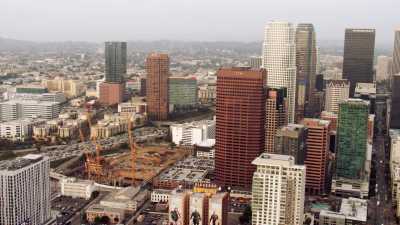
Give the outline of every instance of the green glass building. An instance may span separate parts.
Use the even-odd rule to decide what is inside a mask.
[[[169,102],[170,107],[170,111],[185,111],[193,109],[197,104],[198,100],[197,83],[197,79],[190,77],[170,77],[168,82]]]
[[[365,169],[364,169],[366,157],[368,133],[369,102],[359,99],[349,99],[339,104],[339,113],[337,137],[337,145],[336,168],[336,176],[349,179],[362,179],[364,174]]]

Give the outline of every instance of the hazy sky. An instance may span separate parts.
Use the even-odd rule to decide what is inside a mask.
[[[251,41],[262,40],[264,25],[271,20],[284,20],[292,22],[312,22],[316,26],[318,39],[331,40],[343,40],[345,27],[369,27],[377,29],[377,42],[391,42],[393,38],[393,31],[396,27],[400,27],[400,0],[0,0],[0,36],[17,39],[41,41],[64,41],[68,40],[79,41],[132,40],[161,40],[218,41]]]

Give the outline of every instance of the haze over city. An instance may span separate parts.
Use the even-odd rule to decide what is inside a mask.
[[[1,37],[23,40],[42,41],[93,41],[100,42],[108,40],[142,40],[146,41],[159,40],[204,41],[259,41],[263,39],[263,29],[266,23],[271,20],[284,20],[294,22],[309,22],[313,23],[320,40],[343,40],[345,27],[365,27],[377,29],[377,43],[393,43],[393,30],[400,25],[397,20],[400,7],[400,1],[396,0],[311,0],[297,1],[289,0],[273,1],[251,0],[242,1],[236,0],[116,0],[56,0],[1,0],[0,5]]]

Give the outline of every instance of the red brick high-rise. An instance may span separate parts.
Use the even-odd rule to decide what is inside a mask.
[[[169,66],[169,57],[167,54],[157,53],[152,53],[147,57],[146,62],[146,70],[147,74],[146,83],[146,95],[148,115],[151,120],[159,121],[168,119],[169,106],[168,99],[168,88]]]
[[[326,189],[327,181],[327,168],[330,138],[329,137],[330,125],[330,121],[317,119],[306,118],[300,123],[308,128],[308,132],[306,140],[307,150],[305,163],[307,171],[306,176],[306,192],[310,194],[321,194],[325,193]]]
[[[100,94],[99,99],[100,102],[105,105],[114,105],[122,102],[123,100],[125,89],[125,83],[112,83],[104,82],[100,84],[99,89],[100,87],[99,94]]]
[[[215,172],[216,178],[216,182],[221,186],[246,189],[251,189],[252,177],[256,168],[250,163],[263,152],[264,146],[265,96],[266,69],[236,68],[223,68],[218,71],[217,76],[216,130]]]

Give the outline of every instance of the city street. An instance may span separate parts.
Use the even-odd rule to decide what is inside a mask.
[[[383,225],[392,225],[396,224],[390,196],[391,194],[389,183],[390,178],[390,174],[385,174],[385,167],[389,165],[389,160],[387,156],[389,149],[385,149],[385,139],[381,136],[377,136],[374,143],[374,148],[375,156],[373,160],[376,166],[376,187],[375,185],[376,196],[370,199],[371,203],[370,206],[372,211],[371,214],[375,218],[371,218],[370,224]]]

